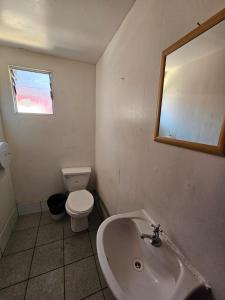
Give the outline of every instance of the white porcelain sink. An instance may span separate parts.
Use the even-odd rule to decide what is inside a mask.
[[[203,283],[199,281],[184,263],[176,252],[170,246],[168,240],[164,234],[162,238],[162,246],[158,248],[151,245],[149,240],[140,238],[141,233],[151,233],[151,220],[144,210],[142,210],[132,213],[122,214],[113,216],[105,220],[101,225],[97,234],[97,250],[101,268],[108,284],[116,299],[121,300],[184,300],[193,291],[198,288],[202,287]]]

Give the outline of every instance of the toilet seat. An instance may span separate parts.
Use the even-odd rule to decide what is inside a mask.
[[[91,193],[86,190],[78,190],[80,191],[75,191],[70,193],[67,199],[66,204],[66,210],[70,213],[74,215],[85,215],[89,213],[92,209],[94,204],[94,199]]]

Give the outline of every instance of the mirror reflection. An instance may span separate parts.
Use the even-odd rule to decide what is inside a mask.
[[[211,145],[217,145],[218,143],[225,114],[225,21],[223,21],[207,31],[167,56],[164,73],[164,79],[160,119],[159,130],[159,136],[178,140],[187,141]]]

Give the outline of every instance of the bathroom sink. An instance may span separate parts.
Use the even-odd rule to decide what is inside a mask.
[[[203,281],[194,274],[181,259],[169,242],[169,239],[163,234],[161,247],[155,247],[151,245],[150,240],[140,238],[141,233],[150,233],[152,230],[150,224],[154,223],[143,209],[132,213],[121,214],[110,217],[103,222],[100,227],[97,234],[97,249],[100,265],[107,283],[117,300],[182,300],[186,299],[190,293],[204,285]]]

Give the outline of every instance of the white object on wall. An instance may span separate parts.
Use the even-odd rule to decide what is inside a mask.
[[[3,168],[8,168],[10,164],[11,160],[11,154],[10,152],[8,143],[4,142],[0,142],[0,167]]]

